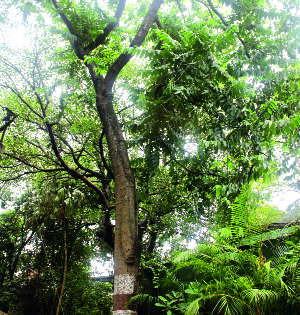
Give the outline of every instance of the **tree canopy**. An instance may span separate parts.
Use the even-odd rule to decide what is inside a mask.
[[[80,238],[82,249],[88,236],[77,236],[89,226],[98,225],[97,236],[101,239],[103,251],[114,251],[114,311],[136,310],[135,303],[124,306],[138,291],[138,279],[141,254],[148,259],[153,257],[156,244],[176,234],[196,236],[197,227],[225,226],[232,216],[233,204],[245,185],[262,178],[267,181],[283,173],[297,172],[299,117],[299,3],[295,1],[228,0],[220,1],[130,1],[31,1],[8,1],[1,5],[0,18],[2,34],[0,56],[1,85],[0,100],[4,118],[1,144],[5,144],[5,151],[0,156],[1,169],[0,180],[6,185],[11,183],[16,186],[26,182],[37,197],[31,200],[34,210],[5,215],[2,220],[24,220],[17,243],[12,241],[16,255],[24,250],[31,237],[46,241],[49,232],[55,240],[56,226],[61,233],[60,250],[65,260],[56,265],[63,269],[62,286],[65,280],[74,245]],[[20,32],[26,40],[21,48],[7,32]],[[3,270],[3,282],[7,272],[14,274],[15,270]],[[79,251],[72,259],[81,259]]]

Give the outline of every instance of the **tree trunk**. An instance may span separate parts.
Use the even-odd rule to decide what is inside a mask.
[[[134,175],[130,165],[126,146],[121,127],[119,123],[113,107],[113,98],[112,89],[118,75],[124,66],[128,63],[132,56],[127,53],[122,53],[116,60],[109,69],[105,77],[98,75],[96,69],[97,65],[93,62],[86,64],[95,88],[96,96],[96,104],[98,112],[104,127],[110,156],[112,164],[115,186],[115,197],[116,201],[115,208],[116,214],[114,256],[114,298],[113,311],[114,315],[137,314],[137,309],[136,305],[129,305],[126,310],[125,305],[133,295],[137,294],[138,290],[138,277],[140,257],[140,251],[138,239],[138,207]],[[148,33],[151,26],[157,18],[157,13],[164,0],[153,0],[145,17],[129,47],[140,47]],[[104,42],[110,31],[117,25],[114,22],[106,27],[104,33],[99,36],[92,44],[84,48],[79,41],[74,41],[73,46],[74,47],[78,58],[84,61],[89,52]],[[61,8],[56,0],[52,0],[56,9],[60,10],[59,14],[71,33],[77,36],[75,29],[67,16],[63,13]],[[120,0],[115,16],[117,23],[125,7],[126,0]],[[51,142],[61,163],[63,162],[56,147],[53,133],[50,126],[48,126],[50,136],[52,136]],[[64,162],[64,166],[70,174],[81,179],[85,176],[79,176],[74,170],[70,168]],[[104,209],[108,210],[109,206],[107,201],[103,203]]]
[[[102,83],[98,88],[97,82],[94,82],[96,93],[96,104],[98,112],[104,127],[114,174],[116,207],[115,230],[114,261],[114,282],[113,315],[137,314],[137,304],[125,306],[131,297],[138,293],[138,280],[140,256],[140,245],[138,239],[138,206],[134,175],[130,165],[129,159],[125,142],[120,124],[113,108],[113,99],[112,88],[118,75],[121,70],[128,62],[132,56],[128,54],[121,54],[111,67]],[[154,0],[151,5],[145,18],[140,28],[130,46],[140,46],[144,40],[151,26],[157,17],[157,13],[163,1],[164,0]]]
[[[103,88],[97,94],[97,107],[103,123],[107,139],[114,176],[115,184],[116,212],[114,257],[114,303],[113,308],[114,314],[133,314],[136,310],[135,304],[128,307],[125,311],[125,304],[133,295],[137,294],[138,288],[138,278],[140,255],[138,240],[138,210],[136,190],[134,176],[130,165],[125,142],[120,125],[112,108],[112,94],[107,94]]]

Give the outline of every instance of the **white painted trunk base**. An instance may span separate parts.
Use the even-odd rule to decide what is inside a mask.
[[[134,284],[136,280],[136,276],[134,275],[125,274],[117,276],[114,279],[114,294],[130,294],[134,293]]]
[[[113,311],[113,315],[137,315],[137,312],[136,311],[128,310],[116,310],[118,311]]]

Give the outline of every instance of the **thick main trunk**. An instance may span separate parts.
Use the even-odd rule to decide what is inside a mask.
[[[113,107],[113,99],[112,88],[118,75],[123,67],[128,63],[132,56],[123,52],[116,60],[110,68],[104,80],[97,80],[93,66],[89,65],[89,69],[95,88],[97,109],[104,127],[105,132],[114,175],[116,206],[115,238],[114,253],[114,287],[113,310],[114,315],[136,314],[137,310],[136,305],[129,305],[125,307],[130,298],[138,293],[138,279],[140,256],[140,248],[138,238],[138,207],[134,175],[130,165],[126,146],[121,127],[119,123]],[[157,14],[163,0],[153,0],[145,17],[136,35],[130,45],[131,47],[140,46],[143,42],[151,26],[157,17]]]
[[[113,308],[114,314],[133,314],[136,312],[135,305],[130,305],[125,309],[125,304],[133,295],[137,294],[138,288],[138,278],[140,255],[138,240],[138,211],[137,200],[134,176],[130,165],[125,142],[120,125],[114,112],[112,106],[112,94],[107,94],[104,86],[97,94],[97,107],[103,123],[107,140],[113,169],[115,184],[116,212],[115,237],[114,258],[114,303]]]
[[[127,53],[122,53],[115,61],[110,68],[104,78],[98,75],[96,70],[97,64],[93,62],[86,64],[88,68],[95,88],[97,109],[104,127],[114,174],[116,206],[115,242],[114,251],[114,304],[113,309],[115,315],[128,314],[134,314],[136,311],[134,306],[130,306],[125,311],[125,304],[129,298],[137,293],[138,287],[138,272],[140,256],[140,251],[138,241],[138,211],[137,200],[134,176],[130,165],[126,147],[121,128],[113,108],[112,101],[112,88],[118,75],[122,69],[128,62],[132,56]],[[129,47],[140,47],[148,33],[151,26],[157,18],[158,11],[164,0],[153,0],[145,17]],[[48,124],[49,133],[54,151],[59,161],[66,170],[75,178],[80,179],[97,192],[101,198],[105,209],[108,210],[109,205],[101,190],[84,176],[80,174],[66,164],[61,157],[57,149],[53,133],[50,125]],[[91,50],[103,43],[112,30],[117,25],[110,23],[93,43],[84,48],[81,44],[80,40],[72,42],[79,60],[84,60]],[[76,30],[71,21],[59,5],[57,0],[52,0],[52,2],[70,33],[78,37]],[[115,14],[116,22],[118,22],[125,7],[126,0],[120,0]]]

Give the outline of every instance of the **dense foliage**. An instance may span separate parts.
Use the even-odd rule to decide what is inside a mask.
[[[111,284],[101,283],[92,284],[90,260],[95,257],[99,243],[95,237],[95,233],[92,229],[98,223],[91,220],[95,218],[95,211],[83,197],[79,190],[58,186],[52,183],[48,182],[36,188],[31,187],[21,198],[15,200],[11,205],[7,205],[8,211],[0,214],[1,248],[1,309],[8,311],[6,308],[10,305],[10,311],[25,314],[51,314],[57,310],[57,297],[59,296],[63,277],[65,259],[64,255],[65,245],[67,252],[67,271],[64,298],[63,310],[65,314],[109,314],[112,301],[110,294]],[[64,231],[66,231],[66,244],[64,245]]]
[[[300,278],[299,273],[299,244],[290,243],[293,249],[286,254],[266,262],[262,256],[254,255],[253,251],[242,251],[230,246],[218,245],[201,245],[195,250],[181,253],[173,258],[173,268],[160,268],[159,282],[153,295],[141,294],[135,297],[150,314],[160,312],[164,314],[204,314],[299,314],[300,298],[298,290]]]
[[[295,269],[298,265],[298,242],[293,243],[291,253],[275,266],[263,260],[261,250],[241,251],[232,243],[243,236],[245,245],[258,241],[279,213],[267,204],[245,198],[248,184],[257,181],[269,182],[284,174],[291,178],[298,175],[300,70],[299,65],[299,1],[228,0],[213,1],[150,1],[79,1],[54,0],[36,1],[10,0],[0,5],[1,38],[0,63],[0,103],[7,126],[1,128],[5,151],[0,156],[3,207],[6,211],[0,218],[0,244],[1,307],[7,312],[9,305],[17,311],[51,314],[61,309],[58,300],[62,299],[62,311],[67,314],[108,314],[111,306],[110,285],[92,285],[89,276],[89,263],[99,249],[103,257],[115,249],[116,232],[122,230],[134,244],[132,253],[125,260],[137,265],[141,262],[141,286],[149,285],[154,296],[142,307],[153,307],[150,312],[186,312],[190,314],[218,312],[242,314],[297,313],[299,296],[293,289],[299,284]],[[171,243],[171,252],[192,239],[205,243],[217,241],[225,236],[230,245],[201,245],[198,253],[174,257],[175,269],[169,269],[162,262],[157,272],[155,260],[162,261],[164,241]],[[10,192],[23,185],[28,187],[19,199],[14,197],[13,207]],[[27,301],[35,301],[36,310],[28,309]],[[18,31],[26,40],[16,44]],[[189,273],[194,279],[184,280],[183,273]],[[119,222],[128,222],[132,225],[119,228]],[[165,288],[157,277],[166,277]],[[118,219],[132,212],[134,218]],[[171,280],[173,289],[168,291],[167,282]],[[162,294],[154,290],[162,287]],[[280,309],[285,302],[288,308]],[[256,190],[264,189],[257,184]]]

